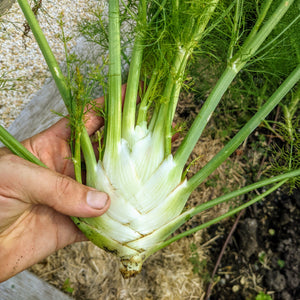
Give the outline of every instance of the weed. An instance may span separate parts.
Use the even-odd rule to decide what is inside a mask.
[[[197,251],[197,245],[193,243],[190,245],[191,255],[188,260],[192,265],[193,266],[193,270],[192,270],[194,274],[198,274],[205,282],[208,282],[210,280],[210,276],[208,271],[207,268],[207,260],[200,260],[199,255]]]
[[[62,286],[62,289],[64,292],[72,294],[74,290],[75,289],[71,287],[70,280],[68,277],[64,282]]]
[[[272,300],[271,296],[267,294],[265,294],[265,293],[261,291],[256,297],[255,300]]]

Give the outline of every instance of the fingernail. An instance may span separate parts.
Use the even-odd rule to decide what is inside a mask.
[[[96,209],[103,209],[105,206],[107,202],[108,198],[106,194],[101,192],[95,191],[89,191],[87,194],[87,203],[91,208]]]

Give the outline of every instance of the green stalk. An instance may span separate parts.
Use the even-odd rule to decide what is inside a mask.
[[[218,0],[214,0],[209,4],[207,4],[206,11],[201,17],[196,18],[196,20],[190,19],[193,25],[188,25],[191,37],[189,41],[182,46],[183,41],[178,41],[177,50],[172,66],[162,97],[163,101],[158,114],[153,132],[159,135],[164,131],[165,133],[164,140],[165,138],[165,158],[171,153],[171,133],[172,123],[178,99],[181,83],[187,62],[194,48],[201,39],[205,31],[205,29],[218,3]],[[178,12],[179,2],[175,0],[175,14]],[[166,120],[163,123],[162,120]]]
[[[81,142],[80,144],[81,136],[81,131],[77,131],[75,139],[74,153],[73,154],[72,160],[74,167],[75,179],[80,183],[82,183],[82,179],[81,160]]]
[[[124,101],[122,125],[122,137],[130,143],[132,134],[134,130],[135,125],[136,105],[136,100],[138,93],[140,78],[140,73],[142,61],[144,37],[142,29],[139,32],[139,28],[142,28],[143,24],[145,26],[147,18],[146,11],[147,13],[146,0],[141,0],[139,4],[139,10],[138,15],[139,17],[136,32],[136,38],[133,49],[130,66],[127,83],[125,100]]]
[[[175,154],[174,158],[177,164],[183,168],[187,160],[194,148],[213,112],[217,106],[222,97],[235,77],[237,73],[233,68],[227,67],[220,78],[209,96],[205,102],[198,115],[195,119],[189,131],[180,145]]]
[[[243,7],[243,0],[237,0],[234,18],[233,21],[233,26],[230,44],[229,45],[228,56],[229,60],[231,59],[233,55],[234,47],[237,43],[239,38],[240,32],[241,14]]]
[[[200,112],[194,121],[188,133],[175,154],[175,159],[177,163],[183,167],[194,148],[211,116],[222,97],[237,74],[250,59],[265,40],[286,12],[294,0],[287,1],[283,0],[281,3],[273,14],[258,33],[251,32],[245,43],[229,62],[227,67],[203,106]],[[258,22],[261,22],[260,18]]]
[[[108,155],[111,159],[115,158],[118,154],[118,147],[121,140],[121,130],[122,108],[122,99],[121,88],[122,82],[121,75],[120,40],[120,31],[119,8],[119,0],[109,0],[109,69],[108,88],[109,90],[108,94],[107,109],[107,119],[106,142],[105,155]]]
[[[294,177],[299,177],[300,175],[300,169],[288,172],[275,176],[271,178],[268,178],[244,187],[217,198],[208,202],[198,205],[198,206],[191,209],[184,213],[184,214],[188,213],[189,217],[190,218],[191,218],[197,214],[215,206],[225,202],[229,200],[240,196],[250,192],[251,191],[264,187],[271,184],[274,184],[280,181],[284,181],[290,179]]]
[[[180,79],[183,75],[184,70],[181,66],[185,66],[189,55],[186,53],[189,52],[185,49],[179,49],[176,54],[172,68],[169,75],[162,95],[162,99],[163,103],[161,104],[153,131],[153,135],[162,136],[162,132],[163,133],[165,148],[165,158],[170,154],[170,147],[167,147],[169,140],[170,142],[170,137],[167,136],[170,135],[170,130],[172,123],[170,112],[171,108],[173,112],[173,105],[176,106],[178,99],[173,99],[171,99],[172,92],[174,88]],[[171,100],[175,103],[170,103]]]
[[[0,125],[0,141],[14,154],[20,157],[38,165],[46,168],[48,167],[44,164],[26,148],[8,132],[4,127]]]
[[[185,71],[188,60],[192,51],[191,50],[189,51],[185,51],[185,55],[182,59],[180,67],[178,72],[178,76],[175,79],[175,83],[174,83],[170,97],[170,100],[168,104],[168,111],[167,118],[165,122],[166,123],[165,130],[165,157],[167,157],[170,153],[171,155],[172,133],[172,125],[179,98],[180,93],[182,84],[184,71]]]
[[[229,63],[234,68],[238,71],[240,71],[250,58],[255,55],[256,52],[272,31],[290,7],[295,0],[282,0],[278,7],[269,19],[265,23],[263,27],[257,33],[258,27],[256,24],[262,22],[260,16],[257,21],[249,35],[241,49],[232,59]]]
[[[159,112],[160,105],[156,102],[154,108],[153,112],[151,116],[151,120],[150,121],[149,126],[148,126],[150,131],[153,132],[156,124],[157,119]]]
[[[169,106],[170,96],[178,78],[182,75],[181,68],[183,61],[186,56],[186,49],[180,49],[180,47],[177,48],[179,48],[176,54],[172,65],[170,71],[162,96],[162,100],[163,102],[161,106],[159,111],[158,118],[156,119],[161,120],[166,118],[167,112]],[[161,130],[161,126],[163,126],[165,122],[157,121],[155,127],[154,131],[157,130]]]
[[[152,24],[157,18],[161,12],[164,8],[166,4],[167,0],[163,0],[163,1],[160,2],[162,3],[157,3],[155,4],[159,7],[158,8],[156,12],[149,23],[149,25],[153,25]],[[178,0],[174,0],[177,1],[178,3]]]
[[[128,80],[126,88],[126,93],[124,103],[122,125],[122,137],[130,142],[132,134],[134,130],[135,125],[136,103],[138,93],[140,76],[140,72],[142,59],[143,47],[142,43],[143,39],[142,37],[138,37],[136,41],[133,49],[132,58],[130,65]]]
[[[97,161],[96,159],[94,150],[89,136],[85,128],[83,126],[83,129],[81,133],[81,137],[80,142],[81,142],[82,154],[83,152],[86,168],[86,185],[90,186],[91,187],[95,187],[95,181],[97,177],[96,173],[97,165]]]
[[[256,54],[258,54],[262,52],[273,44],[275,44],[276,40],[277,40],[296,23],[300,19],[300,15],[299,15],[292,20],[290,20],[290,23],[274,38],[265,45],[258,50]]]
[[[281,85],[261,108],[247,123],[234,137],[231,141],[227,143],[222,150],[188,181],[188,185],[191,192],[220,165],[236,150],[239,146],[267,116],[279,103],[300,79],[300,63],[297,67]]]
[[[70,110],[71,104],[71,94],[70,89],[66,82],[65,78],[52,52],[46,39],[30,6],[26,0],[17,0],[31,29],[36,40],[44,57],[50,71],[59,91],[68,110]]]
[[[26,0],[17,0],[31,29],[42,53],[58,89],[67,108],[70,116],[74,116],[76,107],[74,107],[73,103],[70,89],[64,76],[43,33],[33,12],[30,6]],[[80,182],[82,181],[81,176],[81,147],[80,140],[87,135],[86,130],[84,126],[80,126],[80,128],[75,128],[75,148],[73,160],[76,178]],[[91,146],[91,142],[89,141],[90,145],[87,145],[87,141],[85,137],[84,140],[83,147],[87,147],[88,150]]]
[[[175,19],[174,17],[175,23],[175,28],[179,28],[179,21],[178,23],[179,19],[179,0],[172,0],[172,4],[173,12]]]
[[[195,46],[194,44],[200,41],[205,33],[205,28],[206,30],[207,25],[211,18],[218,4],[219,0],[210,0],[210,4],[207,4],[206,10],[207,11],[201,15],[203,16],[199,18],[194,26],[194,28],[192,34],[192,36],[188,45],[188,48],[192,48]]]
[[[150,96],[151,92],[156,90],[156,87],[158,79],[158,71],[156,70],[154,70],[151,77],[149,84],[143,96],[139,107],[137,121],[137,125],[141,125],[143,122],[147,121],[147,116],[148,110],[150,106],[150,100],[151,102]]]
[[[224,214],[205,223],[179,234],[165,241],[158,244],[153,248],[148,251],[145,255],[147,257],[159,250],[164,248],[174,242],[182,238],[192,234],[200,230],[202,230],[212,225],[217,223],[226,218],[230,217],[234,215],[240,211],[250,206],[266,197],[268,195],[275,191],[287,181],[289,179],[286,179],[281,181],[265,192],[256,197],[240,206],[236,208],[231,210]],[[186,220],[190,219],[188,217]]]
[[[256,22],[249,35],[247,39],[249,43],[253,38],[254,38],[258,31],[260,27],[266,16],[273,1],[274,0],[267,0],[262,4],[262,8],[259,14]]]

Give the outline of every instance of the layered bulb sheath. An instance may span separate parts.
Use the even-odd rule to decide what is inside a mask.
[[[119,256],[123,265],[121,269],[125,278],[141,271],[142,263],[148,257],[147,253],[160,242],[167,238],[171,231],[166,229],[168,223],[181,213],[189,196],[186,190],[186,180],[181,180],[182,174],[178,168],[171,154],[165,158],[163,149],[158,148],[154,141],[152,133],[147,129],[146,126],[136,126],[131,145],[123,138],[119,144],[117,156],[104,155],[103,160],[98,162],[96,173],[95,189],[108,193],[111,200],[111,206],[105,215],[95,218],[80,219],[81,223],[80,227],[85,227],[84,232],[94,243],[102,248]]]

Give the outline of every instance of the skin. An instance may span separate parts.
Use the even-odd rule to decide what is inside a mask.
[[[107,195],[75,182],[72,161],[68,159],[71,155],[68,143],[70,132],[67,119],[62,119],[47,130],[24,141],[23,145],[44,163],[48,169],[35,165],[12,154],[5,148],[0,148],[0,271],[0,282],[4,281],[43,259],[57,250],[73,243],[86,240],[84,236],[77,228],[68,216],[87,217],[94,217],[102,215],[109,207],[110,201]],[[86,115],[86,125],[87,130],[90,136],[104,124],[104,119],[89,111]],[[100,105],[104,102],[103,98],[98,98]]]

